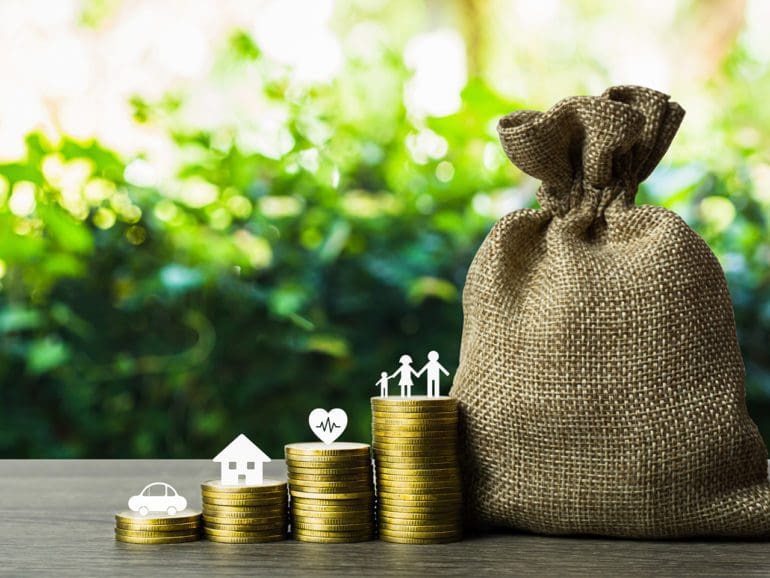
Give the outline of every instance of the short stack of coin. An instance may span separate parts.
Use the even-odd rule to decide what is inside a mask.
[[[250,543],[271,542],[283,540],[287,537],[288,516],[288,504],[287,485],[285,481],[267,480],[258,485],[224,485],[218,480],[201,483],[203,510],[203,533],[210,541],[229,543]]]
[[[459,541],[462,536],[462,489],[458,453],[458,408],[456,399],[448,397],[423,397],[395,398],[372,398],[372,424],[377,488],[379,537],[388,542],[418,544],[432,544]]]
[[[369,444],[340,442],[330,444],[316,443],[298,443],[285,445],[285,450],[291,499],[291,516],[292,534],[296,539],[307,542],[330,543],[344,543],[365,541],[373,539],[375,530],[374,511],[375,504],[370,449]]]
[[[126,511],[116,514],[115,536],[117,541],[136,544],[166,544],[196,541],[200,539],[201,512],[192,510],[184,510],[173,515],[159,514],[154,513],[144,516],[132,511]]]

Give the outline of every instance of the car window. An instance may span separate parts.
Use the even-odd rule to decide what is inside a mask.
[[[162,484],[154,484],[149,486],[144,493],[144,495],[149,496],[166,496],[165,486]]]
[[[167,495],[170,496],[176,496],[177,494],[174,488],[170,486],[167,486]]]

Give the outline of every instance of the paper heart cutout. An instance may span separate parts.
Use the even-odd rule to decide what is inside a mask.
[[[348,418],[346,412],[339,408],[335,408],[329,411],[321,408],[315,408],[309,415],[308,422],[310,427],[313,432],[320,440],[326,444],[330,444],[336,440],[344,431],[348,422]]]

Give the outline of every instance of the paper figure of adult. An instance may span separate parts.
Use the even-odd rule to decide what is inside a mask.
[[[400,393],[401,397],[412,397],[411,389],[413,385],[412,376],[418,377],[419,375],[411,366],[413,359],[408,355],[405,354],[400,357],[399,361],[401,365],[399,369],[394,372],[390,377],[394,377],[399,376]]]
[[[428,361],[416,375],[418,377],[427,372],[427,397],[440,397],[440,373],[442,373],[446,376],[449,376],[449,372],[439,363],[439,354],[435,351],[430,351],[428,354]]]

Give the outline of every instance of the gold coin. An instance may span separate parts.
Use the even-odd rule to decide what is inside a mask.
[[[297,510],[292,513],[291,520],[296,521],[304,520],[305,521],[316,521],[334,524],[351,523],[361,523],[374,520],[374,509],[369,510],[363,510],[355,512],[322,512]]]
[[[460,417],[455,413],[439,413],[435,412],[427,413],[406,413],[402,412],[396,413],[392,412],[374,411],[372,414],[372,427],[411,427],[415,428],[432,427],[451,427],[460,424]]]
[[[412,489],[448,488],[457,488],[459,490],[462,486],[460,478],[455,477],[435,478],[416,478],[414,477],[406,478],[382,475],[377,477],[377,482],[378,486],[383,485],[394,487],[408,487]]]
[[[461,470],[458,466],[443,468],[402,468],[398,469],[389,467],[386,465],[382,465],[376,468],[376,476],[393,476],[398,477],[421,478],[426,479],[432,477],[437,477],[444,478],[449,477],[461,479]]]
[[[370,460],[370,448],[367,453],[363,453],[351,455],[285,455],[286,465],[300,467],[313,467],[332,468],[353,466],[364,467]]]
[[[300,512],[305,515],[317,513],[320,514],[332,514],[343,515],[347,513],[351,513],[373,511],[374,507],[374,500],[354,505],[318,505],[298,504],[296,500],[292,503],[291,513]]]
[[[230,537],[258,537],[278,535],[286,531],[281,527],[247,530],[217,529],[204,526],[203,531],[207,536]]]
[[[461,530],[457,528],[453,529],[437,531],[413,531],[407,530],[383,528],[382,525],[379,529],[380,536],[384,536],[410,538],[431,539],[435,539],[457,537],[461,535]]]
[[[364,494],[362,492],[354,498],[338,498],[331,494],[315,494],[303,496],[292,496],[291,504],[295,505],[318,506],[343,506],[348,507],[374,503],[374,491]]]
[[[276,534],[251,537],[221,536],[216,536],[211,534],[207,534],[206,537],[209,541],[220,543],[237,544],[262,543],[281,541],[287,539],[287,533],[276,533]]]
[[[417,487],[428,486],[432,485],[437,487],[450,485],[453,486],[461,486],[461,479],[458,475],[444,476],[419,476],[401,475],[379,474],[375,478],[378,484],[383,483],[395,485],[413,485]]]
[[[374,438],[372,446],[375,452],[382,449],[405,450],[415,452],[429,453],[433,455],[459,455],[459,450],[457,444],[453,443],[444,436],[435,437],[431,436],[425,437],[386,437],[380,436]]]
[[[426,519],[433,518],[445,520],[452,518],[460,518],[463,514],[463,509],[456,504],[447,505],[443,507],[417,506],[412,506],[410,503],[405,506],[397,506],[388,504],[384,504],[377,512],[377,516],[385,516],[390,518],[403,519]]]
[[[384,403],[371,403],[371,410],[374,412],[410,413],[433,413],[450,412],[456,414],[460,413],[456,403],[444,403],[435,404],[427,403]]]
[[[292,527],[292,534],[300,534],[308,536],[333,537],[346,537],[370,535],[374,532],[374,526],[366,528],[349,530],[328,530],[320,529],[322,530],[299,528]]]
[[[462,509],[464,503],[461,499],[454,497],[450,499],[432,499],[424,500],[425,495],[419,495],[411,496],[411,498],[418,498],[408,500],[392,499],[385,496],[380,492],[377,501],[377,507],[383,511],[390,510],[402,511],[406,512],[419,511],[433,512]]]
[[[197,530],[200,526],[200,521],[178,523],[176,524],[153,524],[129,523],[120,521],[116,521],[116,528],[125,530],[161,532],[188,530]]]
[[[292,521],[292,528],[315,531],[332,532],[361,532],[366,530],[371,531],[375,525],[373,520],[367,520],[362,522],[344,521],[338,524],[331,523],[330,521],[324,520],[320,522],[314,522],[307,519],[298,519]]]
[[[395,503],[397,504],[407,502],[431,502],[460,503],[462,500],[462,495],[460,492],[454,493],[449,493],[435,494],[431,493],[419,494],[413,494],[401,492],[396,493],[380,491],[378,494],[378,500],[383,503]]]
[[[374,502],[357,507],[344,509],[331,509],[319,508],[311,506],[297,505],[293,505],[291,511],[292,515],[297,515],[315,517],[343,517],[369,515],[374,511]]]
[[[293,481],[300,481],[304,480],[312,482],[328,482],[332,481],[347,482],[357,482],[370,480],[372,477],[372,468],[353,473],[323,474],[311,474],[295,472],[289,472],[289,484]]]
[[[253,523],[245,524],[239,523],[235,524],[227,523],[217,523],[207,520],[203,526],[204,530],[212,529],[222,531],[243,531],[259,533],[280,531],[288,526],[288,518],[284,518],[270,523]]]
[[[442,522],[438,521],[432,522],[417,521],[407,522],[402,520],[394,521],[379,519],[379,529],[394,532],[416,532],[429,533],[455,532],[460,529],[460,525],[456,522]]]
[[[298,513],[292,516],[292,524],[296,523],[338,526],[348,524],[357,525],[370,524],[374,522],[374,513],[372,511],[357,513],[353,515],[339,515],[339,513],[334,513],[330,516],[318,515],[318,513]]]
[[[434,451],[430,448],[411,446],[406,444],[397,446],[385,447],[378,445],[377,450],[377,456],[380,461],[390,460],[391,462],[396,458],[403,460],[408,460],[408,463],[421,465],[420,469],[427,467],[440,461],[446,462],[454,465],[458,465],[458,458],[457,454],[450,451],[440,450]]]
[[[239,494],[231,492],[217,492],[209,490],[202,490],[200,494],[204,497],[209,497],[217,499],[223,499],[260,502],[275,503],[280,501],[286,497],[288,482],[284,482],[283,490],[279,492],[272,492],[265,494]]]
[[[116,526],[115,531],[116,534],[124,537],[149,538],[189,536],[198,533],[198,529],[189,529],[173,531],[148,531],[129,529],[117,528]]]
[[[203,515],[223,518],[271,518],[284,515],[289,509],[289,502],[276,506],[246,506],[235,508],[231,506],[213,506],[209,504],[203,504]]]
[[[311,467],[301,467],[289,465],[287,468],[290,478],[297,475],[310,476],[359,476],[364,475],[372,471],[372,464],[368,459],[366,464],[347,468]]]
[[[366,487],[371,485],[372,477],[368,477],[361,479],[354,480],[334,481],[306,480],[290,480],[290,488],[306,487],[319,488],[331,488]]]
[[[215,506],[221,506],[244,507],[249,506],[253,507],[258,506],[269,506],[271,505],[279,507],[287,503],[287,498],[282,497],[279,499],[274,500],[250,499],[222,498],[205,494],[202,494],[202,502],[204,505]]]
[[[253,526],[257,527],[268,526],[278,526],[285,525],[288,521],[288,514],[284,516],[268,518],[233,518],[211,517],[204,517],[204,525],[212,527],[225,526]]]
[[[333,536],[320,536],[303,534],[302,532],[295,532],[293,537],[299,541],[317,543],[353,543],[357,542],[370,541],[374,539],[374,533],[357,536],[343,536],[339,537]]]
[[[441,396],[437,397],[429,396],[412,396],[407,398],[401,397],[375,397],[371,398],[372,407],[382,406],[391,407],[407,407],[412,406],[425,407],[458,406],[458,400],[449,396]]]
[[[423,462],[415,462],[410,460],[409,462],[398,463],[394,462],[379,462],[375,475],[387,472],[393,475],[429,475],[429,472],[436,471],[459,470],[457,463],[447,463],[439,465],[437,463],[436,468],[431,468],[430,464]],[[447,474],[450,475],[457,475],[455,474]]]
[[[457,536],[453,536],[442,538],[423,539],[419,538],[410,538],[398,536],[393,536],[386,534],[380,534],[379,539],[385,542],[403,544],[418,544],[422,545],[439,544],[445,544],[459,541],[463,538],[460,532]]]
[[[454,501],[458,500],[461,495],[461,490],[458,488],[447,487],[441,488],[412,488],[405,486],[397,486],[381,485],[377,487],[379,496],[398,495],[404,495],[409,496],[409,499],[413,501],[422,499],[427,497],[438,501],[449,500]]]
[[[154,512],[147,516],[143,516],[137,512],[129,511],[123,511],[115,515],[116,521],[129,524],[136,522],[148,525],[157,524],[164,525],[188,522],[194,522],[200,520],[201,512],[198,510],[187,509],[172,515],[163,514]]]
[[[115,537],[117,541],[134,544],[171,544],[176,543],[191,542],[200,540],[200,533],[190,534],[191,535],[181,536],[155,537],[139,537],[125,536],[116,534]]]
[[[292,496],[298,496],[297,491],[308,495],[309,493],[327,496],[328,499],[347,499],[338,497],[341,495],[356,494],[362,494],[360,497],[367,494],[374,495],[374,487],[372,483],[363,485],[331,487],[318,487],[310,485],[292,485]],[[299,497],[304,497],[300,495]]]
[[[453,465],[447,464],[440,468],[431,469],[427,464],[412,464],[410,468],[406,464],[402,464],[402,467],[395,463],[383,462],[379,466],[376,472],[375,479],[378,475],[409,476],[413,477],[422,476],[431,476],[433,471],[440,472],[446,472],[445,476],[455,476],[459,479],[463,479],[456,464]]]
[[[431,458],[427,456],[392,456],[386,453],[381,452],[377,455],[376,464],[376,468],[412,469],[416,470],[427,469],[434,469],[459,468],[459,461],[457,456],[447,456],[443,458]]]
[[[434,455],[458,455],[459,452],[456,444],[452,443],[443,436],[444,442],[437,440],[432,437],[386,437],[380,436],[373,438],[373,447],[375,451],[384,449],[403,450]]]
[[[414,444],[418,443],[423,444],[428,443],[436,445],[441,444],[445,446],[455,446],[459,437],[458,432],[450,429],[405,430],[386,430],[379,428],[372,430],[372,440],[395,443]]]
[[[287,471],[290,474],[295,472],[300,473],[314,474],[333,473],[345,473],[349,472],[358,473],[372,468],[372,459],[368,457],[362,460],[350,460],[342,462],[316,461],[286,461]]]
[[[372,482],[365,484],[360,484],[344,486],[325,487],[321,487],[307,484],[291,486],[292,496],[297,496],[296,492],[318,494],[327,496],[327,499],[338,499],[337,494],[364,494],[368,493],[374,495],[374,486]]]
[[[373,490],[352,492],[322,492],[312,491],[314,492],[290,489],[291,496],[294,497],[323,500],[350,500],[367,498],[373,496]]]
[[[442,525],[454,527],[462,527],[462,516],[455,514],[448,516],[439,517],[432,514],[423,514],[418,518],[396,518],[381,512],[377,519],[379,523],[384,524],[411,526],[427,525],[432,526]]]
[[[405,440],[440,438],[442,442],[446,443],[451,438],[458,439],[458,431],[454,428],[449,427],[441,428],[430,427],[418,429],[373,427],[372,430],[372,438],[377,439],[396,439]]]
[[[365,526],[374,526],[374,516],[364,516],[357,518],[350,519],[344,518],[308,518],[299,516],[291,520],[291,524],[293,528],[313,528],[331,530],[338,530],[342,527],[352,529]]]
[[[269,479],[265,479],[263,483],[259,485],[228,485],[222,484],[220,480],[212,480],[201,483],[201,491],[213,494],[235,494],[239,496],[246,494],[247,495],[269,496],[275,494],[286,493],[286,481]]]
[[[416,513],[434,514],[438,515],[462,512],[462,504],[458,502],[451,502],[447,503],[437,502],[393,502],[380,500],[378,514],[385,512]]]
[[[374,409],[372,412],[372,423],[391,420],[395,422],[401,422],[410,425],[417,425],[421,423],[446,422],[458,423],[460,419],[459,412],[451,410],[441,410],[423,411],[415,409],[408,409],[404,411],[394,411],[379,409]]]
[[[439,502],[425,502],[403,501],[396,502],[387,501],[379,504],[378,515],[382,513],[387,514],[419,514],[441,516],[462,515],[464,508],[462,502],[449,502],[445,503]]]
[[[460,416],[455,412],[433,412],[427,413],[375,411],[372,412],[372,425],[376,427],[381,425],[390,426],[410,426],[417,427],[429,425],[432,426],[445,426],[456,425],[460,423]]]
[[[338,456],[342,457],[353,456],[368,456],[370,448],[369,444],[349,442],[335,442],[331,444],[327,444],[320,442],[307,442],[305,443],[294,443],[285,445],[285,452],[288,459],[297,456],[313,457],[322,456]]]
[[[424,463],[432,463],[438,461],[448,461],[454,457],[455,463],[457,463],[457,452],[451,449],[432,448],[428,447],[420,446],[416,444],[397,444],[393,445],[377,444],[375,451],[378,461],[381,457],[394,458],[410,458],[414,461],[418,460]]]
[[[385,413],[377,411],[372,411],[372,426],[376,427],[380,424],[393,426],[406,425],[415,425],[450,426],[458,425],[460,421],[456,414],[448,413]]]

